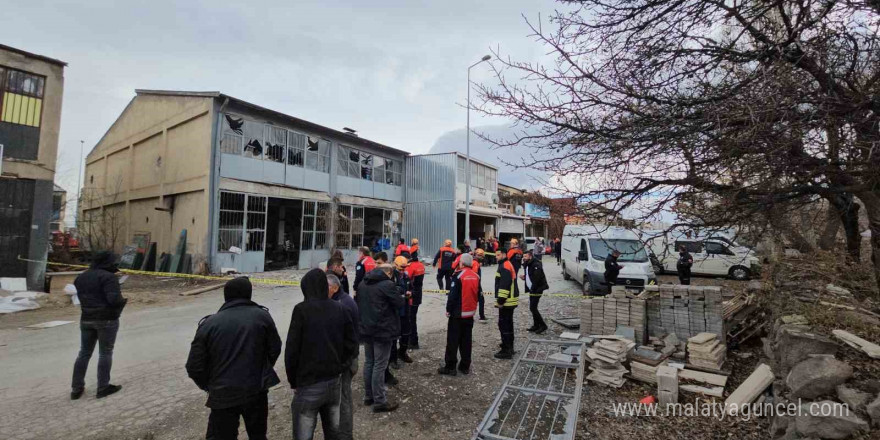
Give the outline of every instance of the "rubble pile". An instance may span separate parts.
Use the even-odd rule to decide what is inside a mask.
[[[726,359],[726,346],[720,343],[716,334],[712,333],[702,332],[688,339],[687,351],[690,364],[698,367],[716,370],[721,370]]]

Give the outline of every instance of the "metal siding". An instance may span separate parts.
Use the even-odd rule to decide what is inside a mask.
[[[405,238],[418,238],[420,242],[420,257],[432,258],[445,239],[454,239],[456,226],[454,201],[456,154],[441,154],[435,155],[411,156],[407,158],[405,170],[405,191],[406,191],[403,228]]]

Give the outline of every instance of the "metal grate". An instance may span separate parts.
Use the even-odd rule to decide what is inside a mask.
[[[516,361],[510,374],[481,422],[473,439],[490,439],[494,440],[531,439],[574,440],[583,381],[585,344],[581,341],[530,340],[524,352]]]
[[[218,251],[223,252],[228,252],[231,247],[241,248],[242,246],[245,205],[245,194],[240,193],[220,192],[219,229]]]

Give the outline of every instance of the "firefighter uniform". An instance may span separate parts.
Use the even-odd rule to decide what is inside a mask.
[[[451,279],[453,273],[452,264],[456,258],[457,251],[451,247],[451,240],[446,240],[445,245],[439,249],[434,258],[433,264],[437,269],[437,279],[440,290],[449,290]]]
[[[439,373],[455,375],[456,369],[464,374],[469,374],[470,370],[472,349],[472,334],[478,299],[480,295],[480,278],[471,268],[463,267],[453,278],[451,289],[447,298],[446,309],[448,317],[447,340],[445,355],[445,366],[440,368]]]
[[[499,310],[499,321],[498,325],[501,336],[501,351],[494,356],[501,359],[509,359],[513,357],[514,351],[514,312],[519,300],[519,292],[516,280],[516,273],[512,264],[506,259],[502,259],[499,263],[495,277],[495,297]]]
[[[411,254],[411,261],[405,271],[409,278],[411,283],[412,296],[409,301],[410,305],[410,333],[409,348],[414,349],[419,349],[419,340],[417,322],[417,318],[419,307],[422,302],[423,286],[425,271],[424,265],[413,256]]]
[[[515,276],[517,275],[522,265],[522,258],[523,254],[521,249],[518,246],[516,240],[511,240],[511,247],[507,253],[507,259],[513,267]]]

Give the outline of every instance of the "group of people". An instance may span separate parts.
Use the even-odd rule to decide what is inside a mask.
[[[400,404],[388,398],[386,386],[398,383],[391,370],[413,361],[408,352],[419,348],[417,318],[422,299],[425,265],[419,261],[418,239],[413,239],[409,247],[401,240],[392,263],[385,252],[372,253],[366,246],[359,249],[354,281],[350,284],[340,251],[327,262],[326,269],[312,269],[300,281],[304,300],[294,307],[284,348],[285,373],[293,394],[291,405],[293,438],[312,439],[319,417],[326,438],[353,438],[352,380],[358,373],[359,344],[364,345],[364,403],[375,412],[395,411]],[[250,439],[266,439],[268,412],[268,390],[282,381],[273,368],[282,354],[282,341],[269,310],[252,300],[253,288],[248,277],[237,277],[224,285],[224,303],[217,312],[200,320],[186,363],[186,371],[195,384],[207,393],[206,406],[210,408],[206,439],[237,438],[241,418]],[[486,321],[481,267],[488,253],[482,248],[458,251],[449,239],[433,258],[440,289],[446,291],[447,340],[444,363],[437,372],[445,375],[470,374],[472,359],[472,334],[475,318]],[[95,345],[99,345],[98,398],[118,392],[122,386],[110,384],[110,368],[118,320],[126,301],[122,296],[113,253],[101,253],[95,259],[91,268],[75,280],[82,306],[82,346],[74,367],[71,398],[79,399],[84,391],[84,376]],[[502,345],[494,357],[507,360],[514,356],[514,313],[520,298],[518,280],[523,280],[534,322],[529,332],[542,333],[548,329],[538,309],[539,299],[548,287],[541,263],[531,251],[523,252],[515,239],[507,251],[498,249],[493,255],[498,264],[494,277],[494,304],[499,310],[498,324]]]

